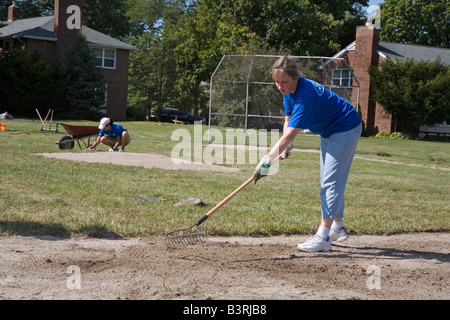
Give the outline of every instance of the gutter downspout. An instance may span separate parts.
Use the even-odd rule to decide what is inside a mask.
[[[23,45],[23,50],[27,49],[26,48],[26,44],[23,40],[22,41],[20,37],[16,36],[14,36],[13,39],[16,39],[20,41]]]

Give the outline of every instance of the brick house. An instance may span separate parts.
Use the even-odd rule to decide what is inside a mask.
[[[118,121],[126,120],[127,110],[128,78],[128,73],[130,52],[137,48],[87,27],[81,25],[82,0],[54,0],[54,16],[20,19],[20,9],[14,2],[8,9],[8,22],[0,22],[0,51],[11,47],[21,48],[30,53],[36,51],[40,54],[43,61],[48,64],[53,64],[57,62],[59,54],[72,45],[77,34],[81,31],[95,54],[98,63],[98,67],[102,68],[106,83],[106,107],[105,114]]]
[[[339,52],[332,58],[337,59],[343,59],[341,65],[335,65],[340,62],[334,62],[330,69],[340,70],[340,73],[333,72],[330,78],[332,82],[346,80],[352,78],[356,78],[359,86],[359,92],[352,90],[352,96],[351,101],[355,101],[359,100],[360,111],[364,122],[367,136],[373,135],[379,132],[391,132],[395,130],[395,125],[390,114],[386,113],[381,106],[373,100],[373,90],[368,69],[370,65],[378,67],[387,58],[403,60],[409,58],[416,60],[433,61],[439,56],[443,63],[450,64],[450,49],[385,42],[380,41],[380,30],[371,25],[357,27],[355,41]],[[345,74],[345,79],[340,78]],[[358,93],[359,99],[355,98]]]

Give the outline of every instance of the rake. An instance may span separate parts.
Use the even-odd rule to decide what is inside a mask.
[[[201,242],[205,242],[207,239],[207,227],[198,227],[205,221],[214,213],[237,194],[246,187],[250,184],[255,181],[256,177],[254,175],[236,189],[225,198],[207,213],[200,218],[196,223],[191,226],[181,229],[170,232],[165,236],[165,242],[168,247],[175,247],[183,245],[188,245],[195,244]],[[184,234],[182,233],[195,227],[205,230],[200,232],[195,232]],[[282,157],[281,153],[274,161],[278,161]],[[289,151],[293,148],[292,144],[286,149]]]
[[[215,212],[238,193],[243,189],[254,181],[256,177],[253,176],[245,182],[231,193],[213,208],[207,213],[200,218],[196,223],[189,227],[173,231],[167,234],[165,238],[166,245],[169,247],[175,247],[180,245],[193,244],[206,241],[207,228],[203,228],[199,226],[205,221]],[[205,230],[201,232],[182,234],[178,234],[196,227],[204,229]]]

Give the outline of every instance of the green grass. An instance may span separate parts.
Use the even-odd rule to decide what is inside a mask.
[[[66,133],[60,125],[60,133],[40,131],[40,123],[5,121],[7,132],[0,132],[0,235],[43,235],[66,236],[85,234],[92,236],[141,236],[164,233],[192,224],[251,176],[255,164],[232,165],[242,170],[235,173],[200,171],[181,171],[77,162],[53,159],[35,155],[44,152],[82,153],[77,144],[73,150],[59,150],[54,142]],[[387,234],[407,232],[450,231],[450,211],[448,197],[450,193],[450,144],[442,142],[361,138],[347,186],[345,219],[347,228],[353,234]],[[320,223],[319,170],[318,153],[293,152],[289,159],[281,162],[279,172],[246,188],[204,223],[213,235],[255,235],[302,234],[314,232]],[[127,152],[156,153],[169,156],[177,141],[170,141],[173,130],[182,128],[193,132],[193,126],[140,122],[120,122],[129,130],[132,140]],[[320,138],[314,136],[299,135],[294,143],[297,148],[319,149]],[[200,197],[206,205],[173,207],[174,203],[190,197]],[[161,196],[170,200],[147,202],[135,199],[135,195],[154,197]],[[72,124],[97,125],[87,121],[67,121]],[[365,159],[389,161],[369,161]]]

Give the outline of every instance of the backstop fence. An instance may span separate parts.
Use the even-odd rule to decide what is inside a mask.
[[[245,135],[251,134],[257,130],[272,130],[277,129],[281,132],[283,128],[284,114],[282,95],[277,89],[270,73],[272,66],[280,56],[257,55],[227,55],[223,56],[210,80],[210,91],[209,112],[208,133],[212,126],[224,130],[228,128],[237,129],[242,129]],[[352,71],[345,59],[340,58],[299,56],[294,56],[305,78],[316,81],[331,91],[335,92],[348,101],[357,109],[359,101],[359,84]]]

